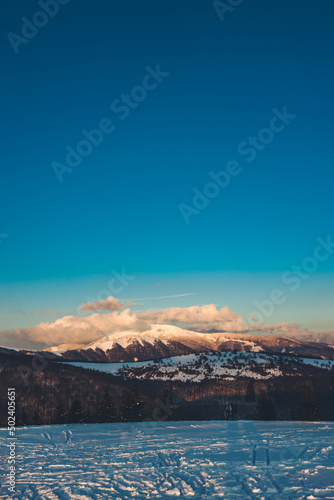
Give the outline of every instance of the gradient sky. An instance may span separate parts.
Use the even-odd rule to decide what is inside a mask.
[[[76,312],[78,306],[104,289],[114,271],[124,269],[135,278],[119,293],[120,299],[144,298],[144,308],[210,304],[226,305],[244,316],[254,310],[253,301],[265,299],[273,288],[280,287],[282,274],[313,254],[318,236],[325,238],[333,232],[333,36],[334,4],[330,1],[287,0],[253,1],[245,0],[221,21],[210,0],[79,1],[71,0],[15,54],[6,34],[21,34],[24,16],[31,20],[40,7],[34,0],[7,0],[1,3],[1,38],[0,51],[3,73],[0,83],[2,99],[2,124],[0,222],[0,330],[33,325],[51,318],[41,311],[54,309],[52,319]],[[321,331],[334,329],[334,254],[320,265],[275,313],[269,322],[288,321]],[[52,161],[64,162],[66,145],[74,148],[82,138],[82,129],[94,129],[103,118],[111,118],[116,128],[60,184],[52,167]],[[191,205],[194,187],[201,191],[210,180],[209,172],[223,170],[229,160],[238,160],[243,171],[186,225],[178,207],[180,203]],[[284,106],[297,117],[250,162],[237,152],[239,144],[268,125],[275,109],[282,110]],[[148,65],[154,69],[158,63],[169,75],[123,120],[109,108],[112,102],[142,83]],[[159,299],[155,298],[190,293],[195,295]]]

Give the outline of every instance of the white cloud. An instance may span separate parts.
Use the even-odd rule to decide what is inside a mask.
[[[141,331],[150,329],[152,324],[176,324],[187,329],[202,332],[229,332],[286,336],[304,341],[324,342],[334,344],[334,332],[328,332],[319,333],[304,329],[298,324],[293,324],[285,322],[272,325],[268,325],[253,318],[254,323],[250,324],[244,321],[242,316],[226,307],[219,308],[214,304],[200,306],[180,307],[175,307],[136,313],[131,312],[130,308],[122,309],[126,306],[113,296],[108,299],[82,305],[82,311],[94,311],[102,309],[113,311],[108,313],[101,313],[95,312],[84,317],[71,315],[62,317],[53,322],[46,322],[40,323],[36,326],[3,332],[7,338],[23,339],[35,342],[55,345],[63,343],[87,343],[98,339],[114,331],[130,330]]]
[[[119,301],[119,300],[112,296],[108,297],[108,298],[94,302],[90,302],[83,304],[80,308],[80,310],[85,311],[99,311],[97,310],[104,311],[110,310],[113,311],[117,311],[125,308],[125,304]]]
[[[35,342],[44,342],[45,344],[74,343],[87,343],[98,339],[115,330],[126,330],[133,329],[137,331],[150,329],[150,325],[130,312],[130,308],[123,311],[119,312],[115,311],[107,314],[103,314],[95,313],[85,317],[73,316],[66,316],[53,322],[47,322],[41,323],[34,327],[25,328],[10,332],[10,337],[20,339],[28,339]]]
[[[164,324],[173,324],[178,323],[190,326],[192,325],[205,330],[216,328],[222,331],[234,331],[235,327],[239,331],[244,331],[247,326],[243,321],[242,316],[232,311],[226,306],[220,309],[215,304],[203,305],[205,306],[176,307],[164,309],[147,311],[139,314],[139,317],[151,323]]]

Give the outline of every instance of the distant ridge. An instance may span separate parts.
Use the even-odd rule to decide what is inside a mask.
[[[108,362],[123,362],[142,361],[203,352],[226,352],[230,351],[249,352],[261,352],[269,354],[281,354],[322,359],[334,360],[334,347],[326,344],[310,342],[304,342],[286,337],[274,336],[260,336],[232,333],[201,333],[183,329],[173,325],[152,325],[151,330],[141,331],[126,331],[116,332],[88,344],[62,344],[56,347],[50,347],[41,352],[42,355],[55,356],[58,360],[75,361]]]

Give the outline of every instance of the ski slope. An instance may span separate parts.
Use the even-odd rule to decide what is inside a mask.
[[[305,500],[334,499],[334,422],[300,422],[200,421],[196,422],[152,422],[120,424],[75,424],[67,426],[51,426],[18,428],[17,471],[17,492],[9,498],[2,475],[0,498],[33,499],[43,500],[160,499],[182,498],[205,499],[223,498],[227,500],[246,499],[301,499]],[[8,451],[6,445],[7,429],[0,429],[0,448],[2,472],[6,473],[6,462]]]

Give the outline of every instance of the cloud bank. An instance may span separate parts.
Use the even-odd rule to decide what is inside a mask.
[[[180,324],[186,326],[190,329],[199,329],[202,331],[206,331],[218,328],[219,331],[246,331],[246,326],[244,323],[241,315],[232,311],[226,306],[220,309],[214,304],[200,306],[192,306],[183,308],[178,307],[149,311],[139,314],[140,318],[151,323],[158,324]]]
[[[44,322],[39,324],[34,327],[22,328],[7,333],[7,337],[18,339],[27,339],[36,342],[42,342],[48,345],[56,345],[60,343],[87,343],[98,339],[113,331],[130,330],[142,331],[150,329],[150,325],[146,322],[137,317],[137,315],[131,313],[130,308],[123,311],[115,311],[110,313],[104,314],[95,313],[85,317],[75,316],[71,315],[58,319],[54,322]]]
[[[104,300],[83,304],[80,310],[93,313],[86,316],[80,316],[70,315],[60,318],[53,322],[43,322],[31,327],[2,332],[8,338],[19,340],[26,340],[47,345],[56,345],[65,343],[76,344],[92,342],[113,332],[128,330],[140,331],[149,330],[152,324],[173,324],[190,330],[207,333],[214,332],[244,333],[274,335],[282,335],[304,341],[334,343],[334,332],[326,332],[320,333],[302,329],[301,325],[284,322],[270,325],[258,321],[253,316],[251,325],[243,319],[242,315],[230,310],[227,306],[220,308],[214,304],[210,304],[201,306],[177,307],[139,312],[134,312],[128,307],[129,303],[124,304],[116,298],[111,296]]]

